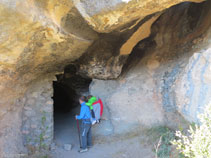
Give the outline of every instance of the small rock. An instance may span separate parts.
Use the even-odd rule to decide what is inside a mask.
[[[37,129],[37,125],[31,125],[31,128],[35,129],[36,127]]]
[[[24,130],[23,129],[22,134],[29,134],[29,131]]]
[[[54,103],[52,102],[54,101],[50,100],[46,102],[46,104],[51,105]]]
[[[53,142],[50,146],[50,150],[55,150],[56,148],[55,142],[54,144]]]
[[[64,149],[68,151],[70,151],[72,149],[72,145],[70,144],[64,144]]]

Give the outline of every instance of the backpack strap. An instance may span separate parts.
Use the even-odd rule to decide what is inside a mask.
[[[99,99],[98,101],[95,102],[91,105],[94,105],[100,103]]]
[[[103,107],[104,109],[103,104],[103,103],[101,99],[97,100],[99,101],[101,107],[100,116],[102,116],[103,112]]]
[[[99,97],[98,101],[94,102],[92,105],[92,106],[99,103],[100,105],[100,116],[102,116],[103,112],[103,107],[104,109],[103,104],[103,103],[101,99]]]

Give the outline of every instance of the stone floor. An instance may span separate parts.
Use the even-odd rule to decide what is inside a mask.
[[[103,128],[96,124],[93,130],[93,136],[94,146],[88,152],[84,153],[78,153],[79,145],[79,143],[77,131],[77,125],[74,116],[79,110],[80,109],[74,109],[71,113],[65,114],[57,115],[55,122],[55,148],[56,149],[51,152],[52,158],[108,158],[153,158],[154,154],[151,147],[144,145],[143,146],[142,137],[138,136],[133,137],[125,139],[116,139],[114,140],[110,138],[111,137],[107,135],[106,129],[109,129],[110,125],[108,124],[103,127]],[[104,139],[98,140],[99,137],[95,137],[95,133],[105,130],[104,137]],[[64,149],[64,144],[71,144],[73,149],[68,151]]]

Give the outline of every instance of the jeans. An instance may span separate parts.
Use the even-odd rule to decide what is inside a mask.
[[[89,146],[92,146],[92,138],[91,127],[91,123],[84,123],[82,120],[81,130],[82,128],[81,132],[82,140],[82,149],[86,149],[88,145]]]

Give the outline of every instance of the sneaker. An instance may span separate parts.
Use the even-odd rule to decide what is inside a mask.
[[[97,122],[96,121],[97,120],[92,121],[92,125],[93,125]]]
[[[77,152],[81,153],[86,152],[88,151],[87,147],[86,149],[81,149]]]

